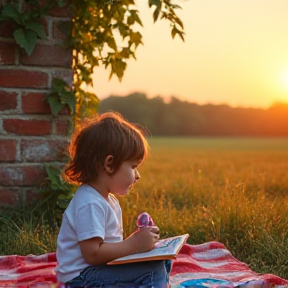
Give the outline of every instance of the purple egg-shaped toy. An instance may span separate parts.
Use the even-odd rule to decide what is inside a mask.
[[[155,225],[153,220],[150,215],[146,212],[144,212],[140,214],[139,215],[137,219],[137,227],[140,229],[146,227],[153,226]]]

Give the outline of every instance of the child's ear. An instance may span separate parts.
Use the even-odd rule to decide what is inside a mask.
[[[104,165],[105,171],[107,171],[109,173],[113,173],[114,169],[113,167],[113,163],[114,157],[112,155],[108,155],[105,159]]]

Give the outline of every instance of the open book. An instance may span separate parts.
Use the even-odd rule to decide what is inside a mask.
[[[124,264],[132,262],[140,262],[145,261],[158,260],[175,259],[181,248],[186,242],[188,237],[189,237],[189,234],[183,234],[185,235],[181,235],[168,238],[159,240],[155,245],[155,248],[147,252],[138,253],[119,258],[107,263],[109,265]]]

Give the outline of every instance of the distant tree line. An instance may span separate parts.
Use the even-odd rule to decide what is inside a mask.
[[[120,113],[127,119],[135,123],[138,123],[146,127],[151,131],[152,135],[171,136],[246,136],[288,137],[288,104],[276,104],[268,109],[248,108],[233,108],[227,105],[211,105],[213,104],[200,105],[180,100],[174,97],[167,103],[160,97],[148,99],[146,95],[141,93],[134,93],[124,97],[112,96],[100,101],[98,111],[101,113],[109,111],[116,111]]]

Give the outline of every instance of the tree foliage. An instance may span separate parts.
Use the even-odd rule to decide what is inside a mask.
[[[103,113],[110,110],[116,111],[120,113],[130,121],[141,124],[146,127],[151,131],[152,135],[175,136],[246,136],[288,137],[288,104],[276,104],[268,109],[244,108],[233,108],[226,105],[214,105],[210,104],[204,105],[200,105],[180,100],[174,97],[167,103],[159,96],[148,100],[147,95],[140,93],[134,93],[124,97],[111,96],[101,101],[99,105],[99,112]]]
[[[74,50],[74,73],[75,77],[74,82],[77,104],[77,115],[85,116],[96,110],[94,105],[98,103],[96,95],[88,94],[84,91],[83,84],[88,85],[93,85],[92,80],[92,76],[94,68],[101,65],[110,70],[110,78],[114,75],[121,81],[127,66],[127,61],[130,57],[136,59],[136,50],[139,45],[143,44],[141,34],[138,29],[142,24],[135,0],[105,0],[99,1],[91,0],[83,1],[73,0],[73,19],[72,36],[70,42]],[[154,9],[153,16],[154,21],[161,19],[165,19],[169,21],[171,25],[171,36],[179,35],[184,41],[184,27],[182,22],[175,12],[180,6],[173,4],[171,0],[148,0],[148,6]]]

